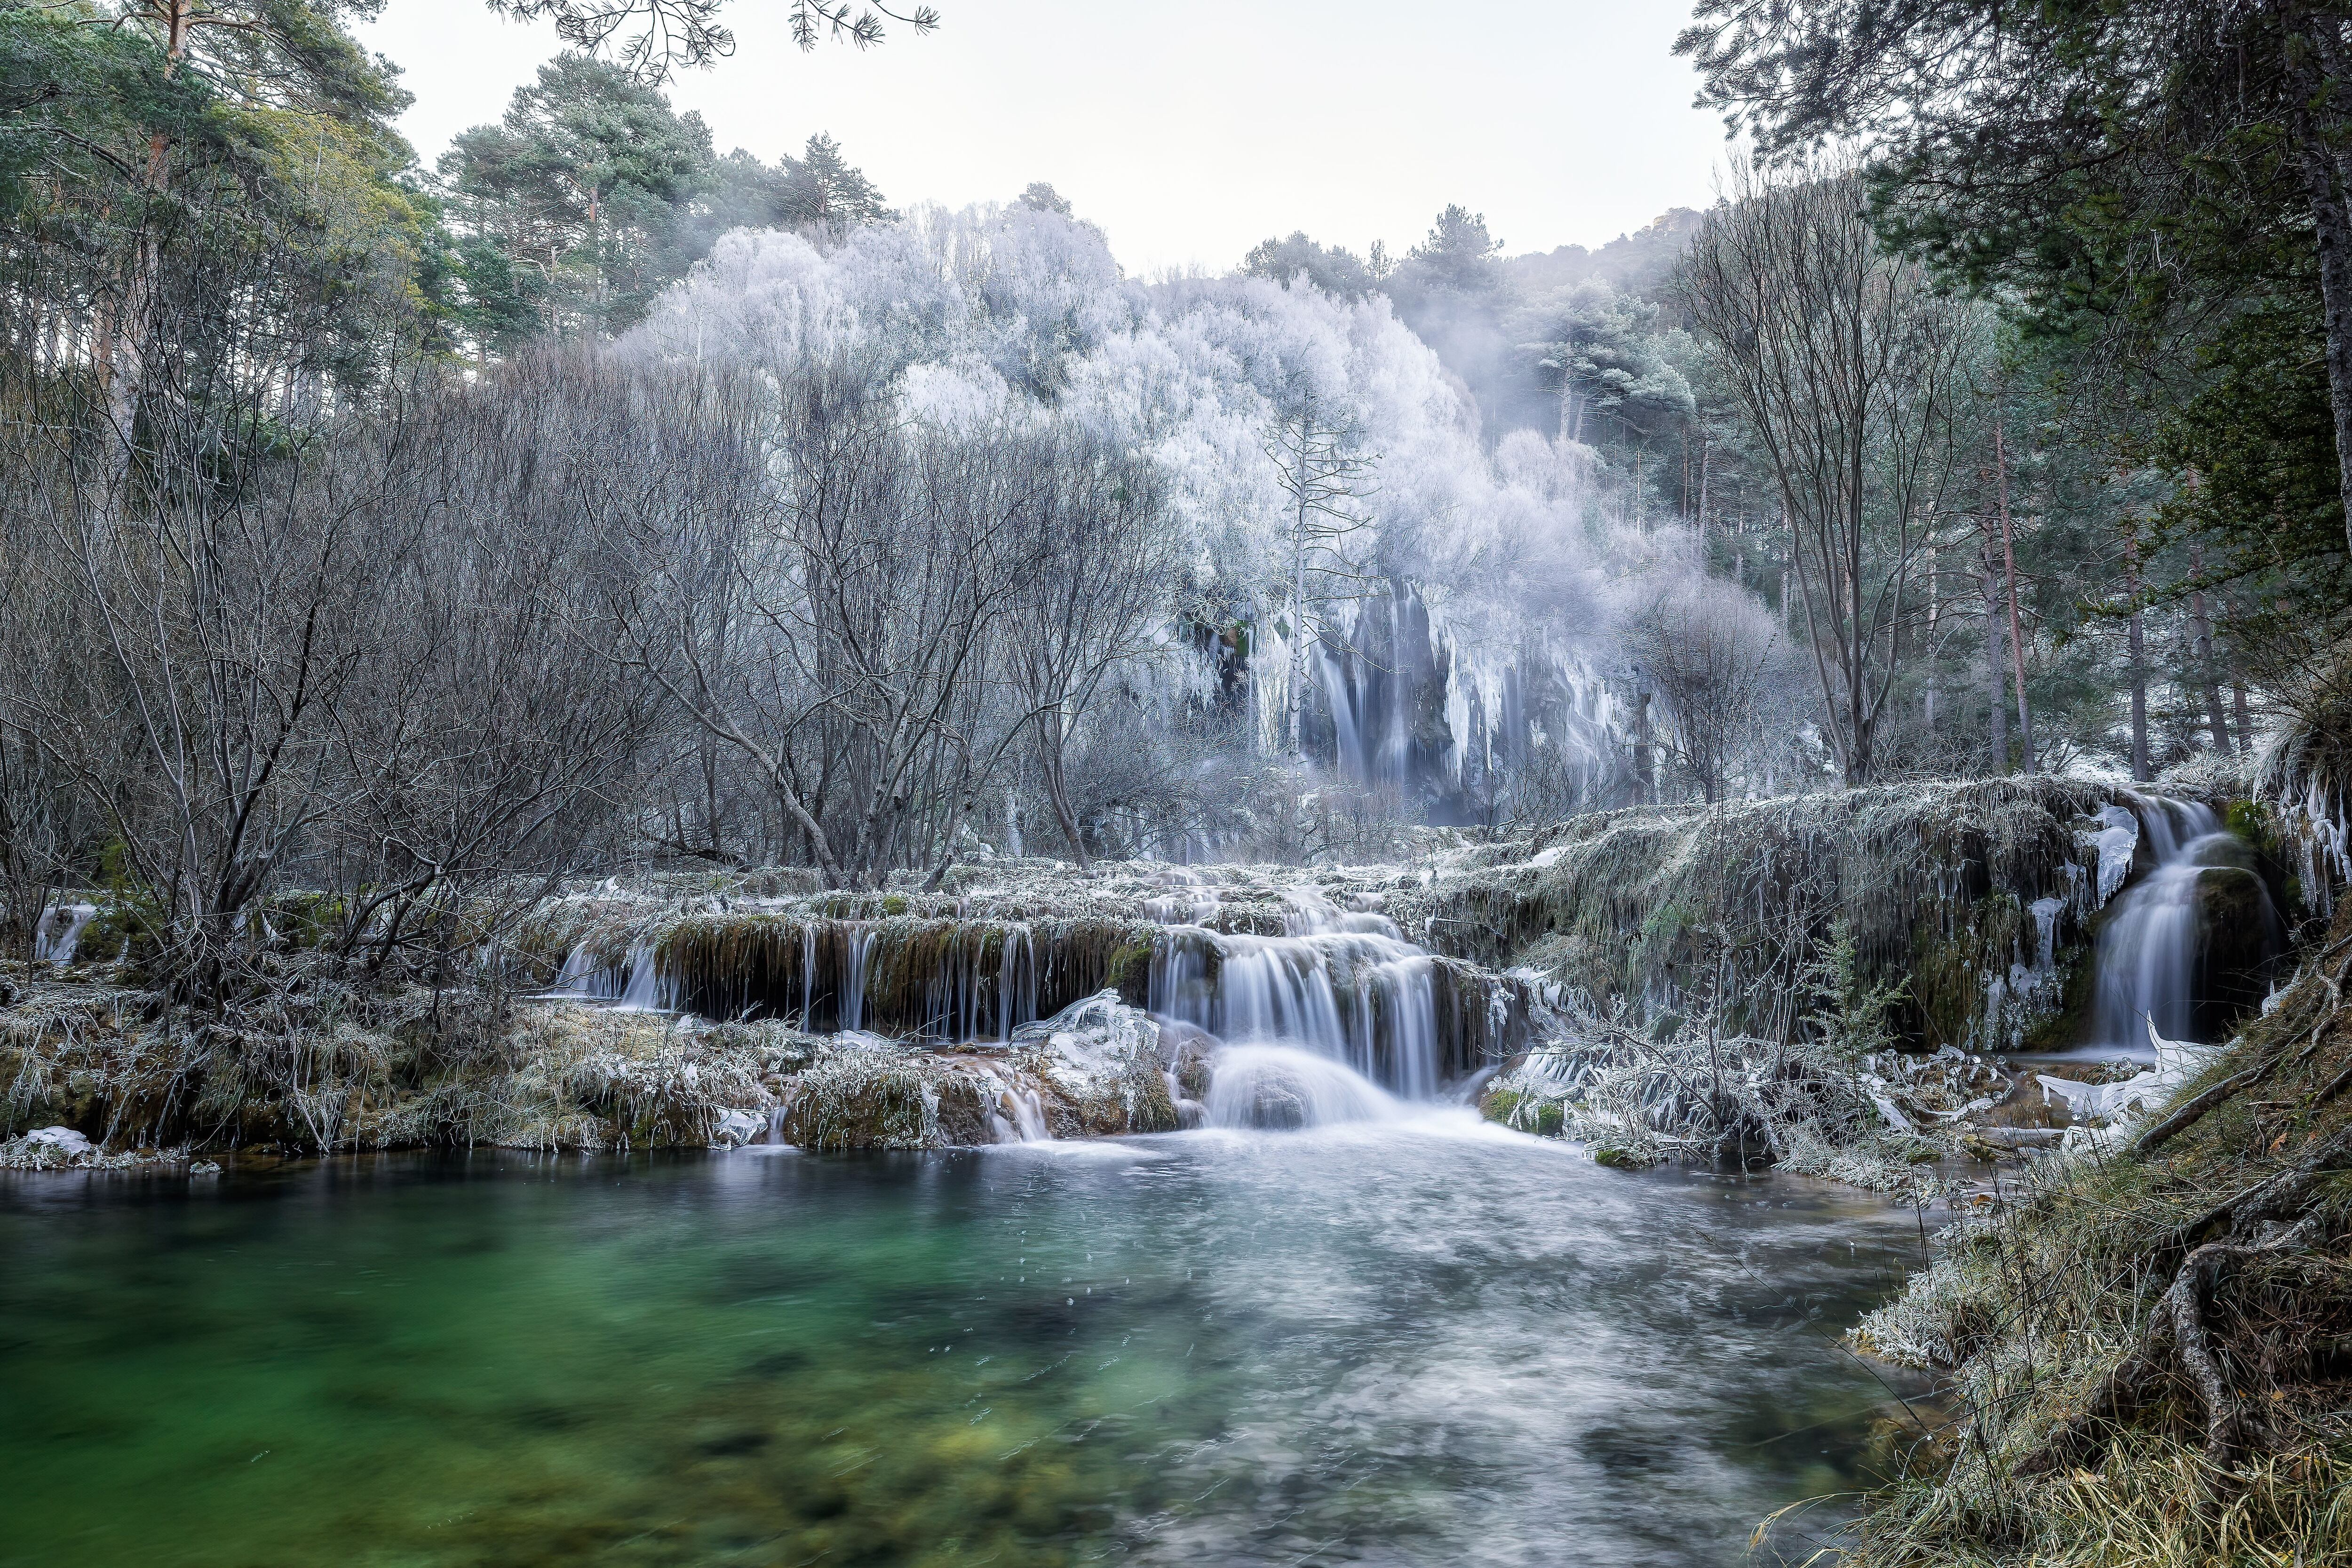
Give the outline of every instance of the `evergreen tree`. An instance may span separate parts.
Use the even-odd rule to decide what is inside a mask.
[[[698,115],[677,116],[659,91],[584,55],[565,54],[540,68],[536,82],[520,89],[501,123],[474,128],[458,137],[438,165],[455,212],[473,243],[460,248],[467,325],[486,346],[509,346],[527,301],[542,331],[613,332],[635,321],[654,295],[691,264],[677,220],[686,203],[711,184],[709,134]]]

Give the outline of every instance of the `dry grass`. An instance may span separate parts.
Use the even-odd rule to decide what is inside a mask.
[[[1944,1373],[1959,1421],[1913,1449],[1911,1469],[1886,1490],[1860,1525],[1853,1554],[1874,1568],[1935,1564],[2312,1564],[2352,1563],[2352,1021],[2341,996],[2352,919],[2342,917],[2293,985],[2176,1104],[2221,1088],[2205,1114],[2147,1151],[2123,1143],[2043,1163],[2011,1205],[1947,1230],[1938,1261],[1855,1332],[1863,1349]]]

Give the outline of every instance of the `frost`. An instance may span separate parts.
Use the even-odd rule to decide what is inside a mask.
[[[2095,908],[2103,908],[2128,878],[2141,829],[2137,816],[2126,806],[2109,803],[2096,813],[2096,819],[2104,825],[2099,830],[2083,835],[2087,846],[2097,854],[2097,877]]]

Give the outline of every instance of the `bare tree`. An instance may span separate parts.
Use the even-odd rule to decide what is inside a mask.
[[[11,653],[0,709],[15,746],[100,818],[148,973],[181,1000],[216,1005],[272,982],[256,960],[268,946],[271,900],[292,889],[317,895],[310,924],[330,951],[380,965],[402,952],[436,973],[482,926],[463,936],[446,922],[451,895],[520,874],[544,878],[566,869],[638,742],[639,711],[607,669],[574,659],[548,601],[578,579],[580,533],[553,514],[510,514],[491,505],[480,475],[515,471],[518,451],[489,439],[470,399],[426,381],[407,396],[315,437],[278,442],[278,393],[253,384],[213,397],[198,418],[179,400],[158,401],[145,425],[166,476],[133,513],[112,507],[110,452],[24,447],[5,519],[11,599],[50,634]],[[75,870],[94,872],[86,846]]]
[[[1664,704],[1665,722],[1655,731],[1655,740],[1697,782],[1703,799],[1712,805],[1723,797],[1727,779],[1759,737],[1780,640],[1772,618],[1751,595],[1721,580],[1700,577],[1680,583],[1657,595],[1631,617],[1626,645],[1633,661]]]
[[[1044,705],[1067,707],[1074,694],[1048,680],[1008,699],[1003,661],[1016,613],[1096,510],[1069,470],[1076,450],[1064,433],[1012,423],[948,430],[908,419],[888,380],[839,360],[772,366],[765,374],[729,374],[685,365],[640,368],[648,413],[631,433],[656,455],[661,476],[635,479],[604,511],[613,545],[606,603],[625,645],[622,657],[667,693],[685,720],[737,750],[755,765],[821,873],[835,886],[877,886],[893,866],[927,865],[941,878],[981,796]],[[1048,662],[1081,685],[1108,627],[1098,621]]]
[[[1688,260],[1682,285],[1691,314],[1717,357],[1780,489],[1832,746],[1849,785],[1869,782],[1874,739],[1899,667],[1913,579],[1955,459],[1953,413],[1965,384],[1963,354],[1976,335],[1975,315],[1966,304],[1937,293],[1918,268],[1882,250],[1867,219],[1859,175],[1848,168],[1767,171],[1738,163],[1729,199],[1707,216]]]
[[[1299,381],[1288,389],[1284,408],[1268,431],[1266,448],[1287,501],[1285,526],[1291,611],[1289,691],[1286,725],[1287,746],[1294,755],[1301,752],[1307,690],[1306,669],[1310,618],[1319,623],[1323,606],[1337,601],[1364,597],[1372,580],[1345,550],[1345,542],[1371,524],[1360,503],[1371,494],[1372,459],[1360,451],[1358,431],[1311,387]]]
[[[1037,763],[1046,798],[1081,867],[1090,858],[1071,789],[1068,764],[1071,740],[1118,665],[1153,651],[1149,634],[1166,601],[1174,537],[1162,514],[1160,482],[1150,467],[1075,430],[1048,432],[1030,457],[1042,469],[1031,515],[1035,564],[1013,598],[1013,624],[1005,654],[1011,689],[1022,708],[1034,715]]]

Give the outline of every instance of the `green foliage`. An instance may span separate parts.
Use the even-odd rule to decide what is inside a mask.
[[[2244,652],[2340,635],[2346,595],[2345,525],[2324,362],[2314,217],[2302,158],[2315,138],[2340,158],[2345,134],[2340,57],[2313,49],[2305,28],[2341,25],[2330,12],[2270,7],[2122,5],[2078,0],[2021,8],[1989,0],[1926,0],[1889,10],[1861,0],[1834,0],[1759,22],[1733,0],[1704,0],[1676,48],[1696,58],[1711,100],[1772,150],[1848,137],[1874,142],[1874,203],[1884,233],[1965,287],[2000,300],[2072,402],[2073,442],[2090,435],[2116,467],[2151,463],[2194,482],[2165,510],[2169,526],[2219,544],[2212,579],[2243,584]]]
[[[1865,974],[1860,960],[1860,945],[1853,920],[1842,916],[1831,925],[1828,940],[1801,969],[1798,984],[1809,1002],[1802,1020],[1816,1040],[1836,1061],[1853,1063],[1865,1055],[1895,1048],[1899,1042],[1890,1021],[1909,994],[1909,978],[1900,975],[1874,979]]]
[[[1342,299],[1360,299],[1370,293],[1378,284],[1361,258],[1341,247],[1326,247],[1311,240],[1303,231],[1296,231],[1285,239],[1267,238],[1251,248],[1244,258],[1242,270],[1248,275],[1286,284],[1302,275],[1317,289]]]
[[[1570,286],[1528,307],[1512,323],[1541,386],[1567,403],[1566,433],[1577,439],[1598,442],[1605,438],[1644,444],[1679,434],[1698,411],[1694,391],[1672,356],[1689,348],[1681,332],[1662,332],[1657,303],[1621,292],[1605,281],[1591,279]]]
[[[446,255],[451,315],[464,335],[485,353],[506,353],[537,333],[611,335],[636,322],[657,295],[733,227],[779,227],[838,235],[897,216],[828,135],[811,136],[802,155],[770,167],[741,149],[715,157],[708,129],[695,112],[678,116],[656,87],[586,55],[572,53],[541,67],[536,82],[519,89],[502,121],[464,132],[436,165],[451,234]]]

